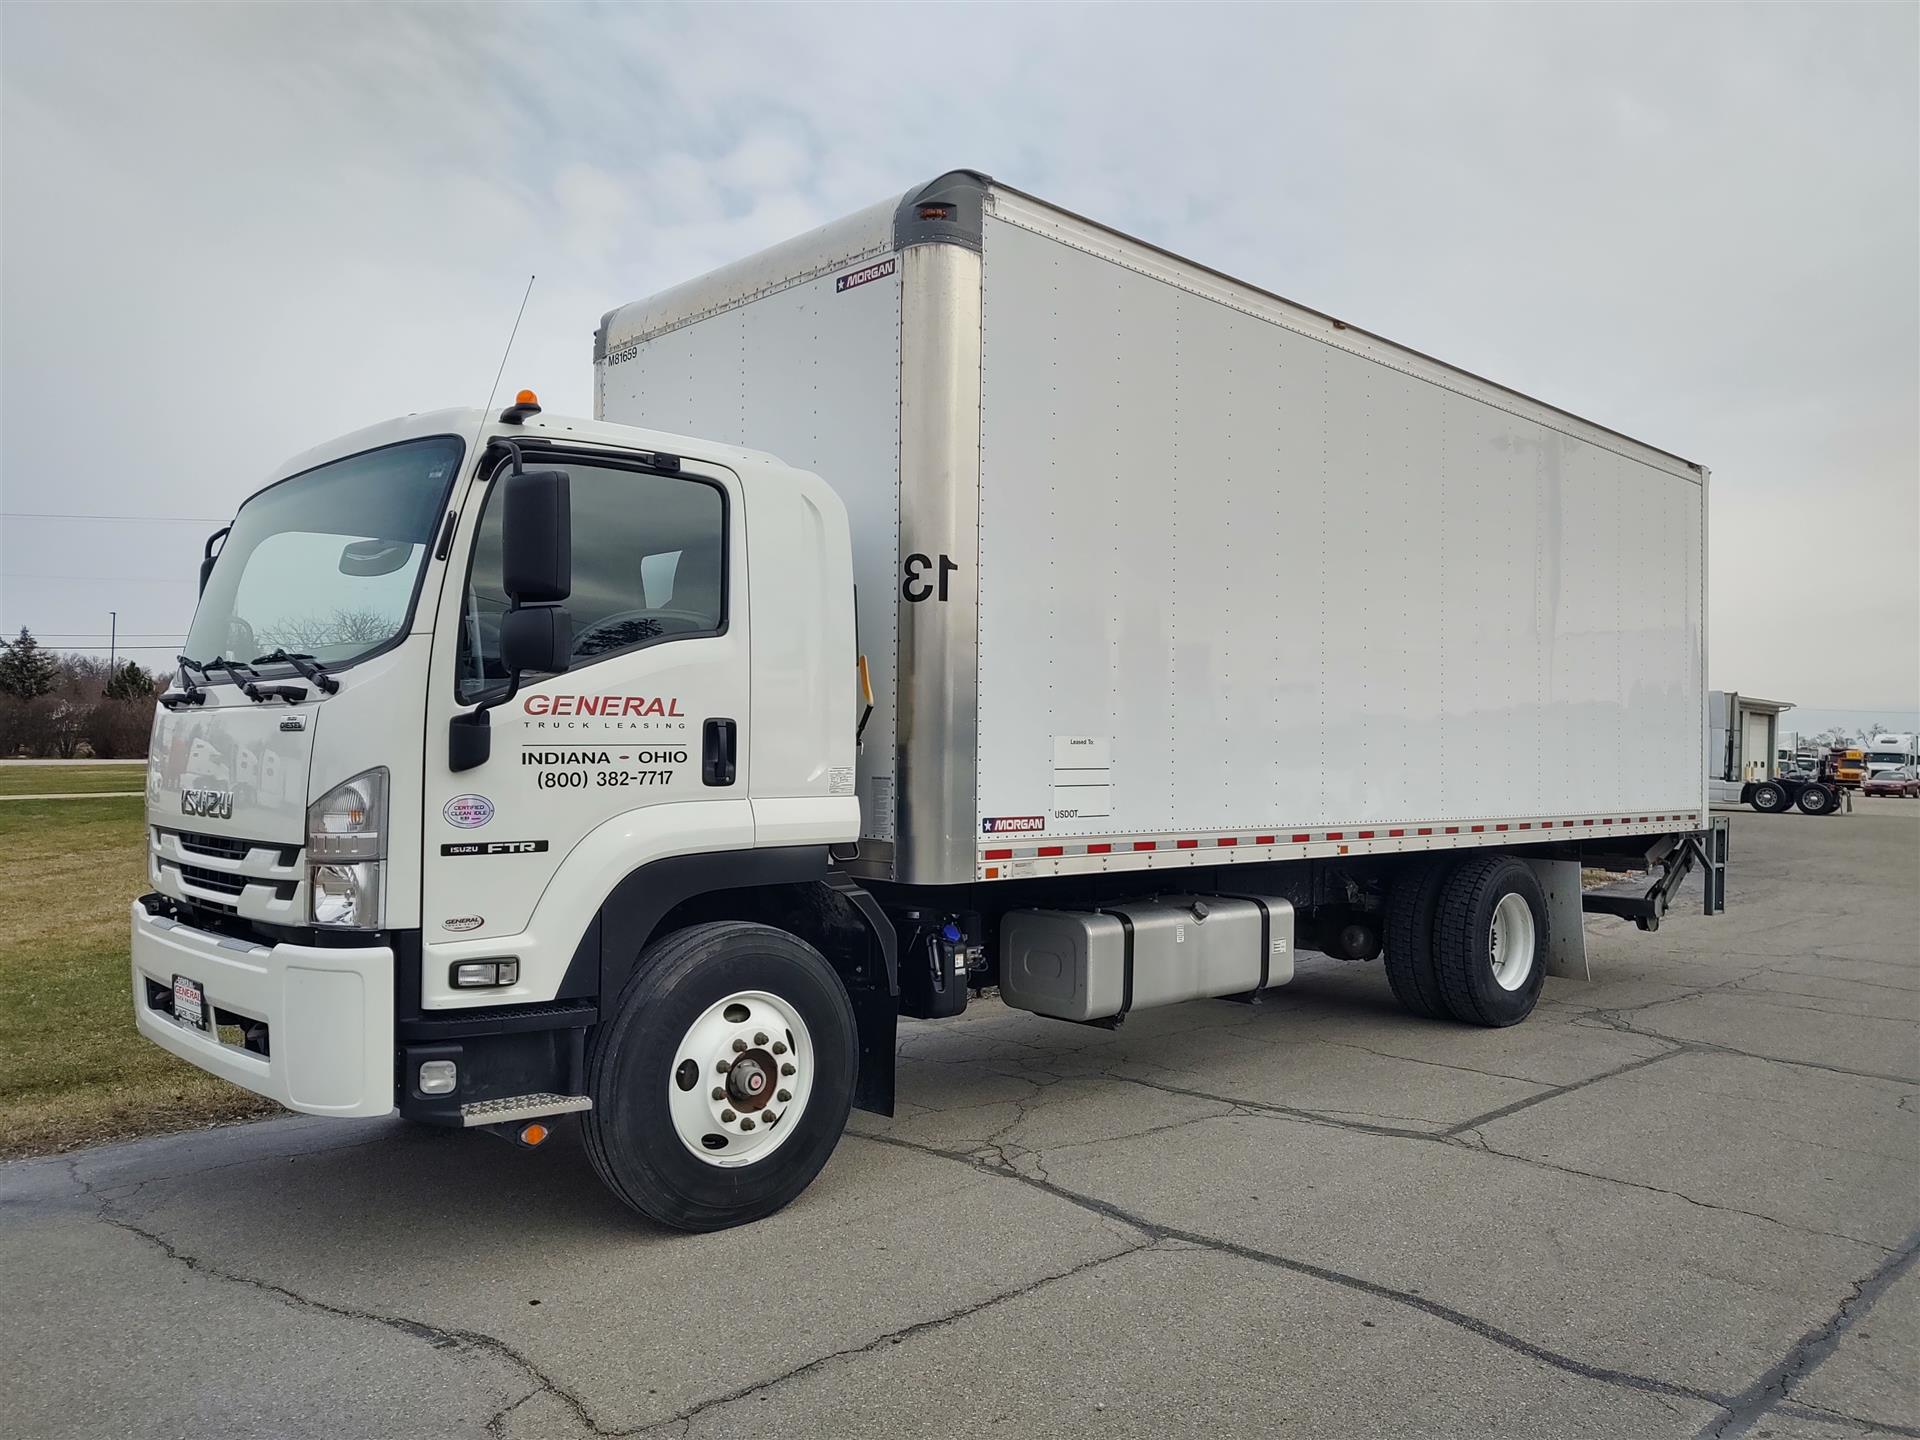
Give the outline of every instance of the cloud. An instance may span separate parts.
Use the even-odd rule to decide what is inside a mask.
[[[591,410],[590,334],[600,314],[959,165],[979,165],[1024,188],[1712,466],[1714,683],[1816,703],[1912,708],[1920,683],[1911,635],[1920,619],[1915,395],[1920,393],[1920,110],[1912,64],[1920,27],[1912,6],[1594,7],[414,7],[3,7],[0,28],[0,508],[221,515],[289,453],[386,414],[481,399],[529,273],[539,275],[504,386],[534,385],[554,409]],[[68,633],[105,628],[104,609],[141,613],[143,631],[185,628],[198,529],[0,521],[0,623]]]

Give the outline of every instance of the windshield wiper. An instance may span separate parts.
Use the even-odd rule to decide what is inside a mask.
[[[180,655],[175,657],[179,668],[182,690],[176,693],[169,693],[160,697],[160,702],[170,709],[180,705],[203,705],[207,695],[195,684],[190,671],[197,670],[211,683],[204,666],[184,655]]]
[[[328,673],[325,667],[310,654],[303,652],[289,652],[283,648],[256,658],[253,664],[286,663],[295,670],[306,680],[328,694],[335,694],[339,689],[339,682]]]
[[[214,669],[224,669],[241,690],[257,703],[264,701],[268,697],[253,683],[257,675],[249,665],[223,657],[216,656],[198,667],[208,677]]]

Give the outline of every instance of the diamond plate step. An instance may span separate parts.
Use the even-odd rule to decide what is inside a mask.
[[[543,1092],[468,1103],[461,1106],[462,1124],[466,1127],[485,1126],[566,1113],[585,1111],[593,1108],[590,1097]]]

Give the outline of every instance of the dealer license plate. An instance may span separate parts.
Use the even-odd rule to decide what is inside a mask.
[[[175,974],[172,981],[173,1011],[175,1020],[184,1026],[203,1031],[206,1029],[206,1008],[204,992],[200,983],[187,977]]]

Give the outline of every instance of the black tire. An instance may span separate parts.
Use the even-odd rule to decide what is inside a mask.
[[[1395,1000],[1409,1013],[1423,1018],[1446,1019],[1450,1016],[1434,966],[1433,947],[1434,921],[1439,895],[1451,868],[1450,857],[1426,857],[1410,863],[1394,878],[1387,904],[1384,965]]]
[[[798,937],[766,925],[718,921],[674,932],[649,946],[611,1017],[597,1027],[588,1047],[587,1086],[594,1107],[582,1117],[587,1152],[602,1181],[626,1204],[658,1223],[689,1231],[711,1231],[756,1221],[783,1208],[810,1184],[837,1146],[851,1106],[857,1056],[855,1021],[843,983],[818,951]],[[797,1011],[812,1039],[815,1075],[796,1127],[764,1159],[724,1169],[693,1155],[676,1131],[667,1101],[676,1051],[697,1019],[732,993],[758,990],[778,997]]]
[[[1508,1026],[1522,1021],[1535,1009],[1543,983],[1551,938],[1545,897],[1531,867],[1510,856],[1494,855],[1465,858],[1443,884],[1435,917],[1434,942],[1435,967],[1449,1012],[1461,1022],[1492,1027]],[[1521,897],[1531,914],[1534,938],[1530,969],[1516,989],[1507,989],[1496,979],[1489,947],[1495,909],[1509,895]]]
[[[1828,813],[1837,807],[1837,795],[1822,785],[1811,785],[1801,790],[1796,802],[1802,812],[1809,815],[1820,815]]]
[[[1754,809],[1762,813],[1780,813],[1790,808],[1792,801],[1783,787],[1769,782],[1755,785],[1750,794],[1750,803]]]

